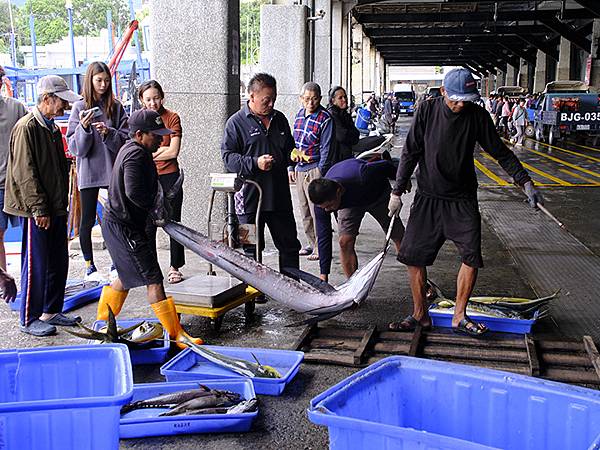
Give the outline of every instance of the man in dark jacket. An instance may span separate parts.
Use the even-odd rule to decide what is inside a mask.
[[[57,326],[75,326],[80,317],[70,317],[62,313],[69,260],[67,241],[68,169],[68,163],[64,153],[61,132],[54,123],[54,118],[62,115],[69,104],[81,98],[69,89],[66,83],[60,76],[50,75],[40,79],[38,85],[39,100],[32,111],[19,120],[13,129],[10,140],[5,189],[4,212],[20,217],[22,224],[21,287],[21,331],[36,336],[46,336],[54,334]]]
[[[359,142],[360,134],[347,110],[348,106],[348,101],[345,89],[340,86],[334,86],[329,92],[329,104],[327,108],[333,119],[335,132],[335,146],[333,162],[334,163],[353,157],[352,150],[352,146]]]
[[[413,299],[413,313],[401,321],[389,324],[391,330],[412,331],[419,324],[426,329],[432,326],[425,304],[426,267],[433,264],[439,250],[447,239],[453,241],[458,248],[462,261],[457,280],[456,304],[452,324],[454,331],[478,337],[487,331],[485,325],[473,322],[465,313],[468,300],[473,290],[479,268],[483,266],[481,250],[481,221],[477,200],[477,180],[473,162],[475,145],[479,143],[524,190],[532,206],[543,203],[542,197],[535,189],[529,175],[516,157],[502,142],[487,111],[473,102],[479,99],[476,83],[467,69],[454,69],[446,74],[441,97],[425,102],[418,111],[407,137],[396,176],[396,185],[388,205],[390,215],[399,216],[402,206],[401,195],[405,190],[413,172],[418,164],[417,179],[418,187],[397,260],[407,265]]]
[[[341,266],[346,276],[350,277],[358,268],[358,261],[355,249],[355,244],[363,217],[368,212],[379,224],[386,233],[391,220],[388,216],[387,203],[391,189],[389,180],[394,178],[396,169],[391,162],[384,160],[369,163],[363,160],[353,158],[342,161],[332,166],[324,178],[311,181],[308,189],[309,195],[315,206],[316,225],[320,259],[320,278],[327,282],[330,271],[332,255],[332,237],[331,212],[337,212]],[[398,250],[404,231],[401,220],[396,220],[392,232],[391,237]]]
[[[201,345],[202,340],[190,337],[182,328],[178,317],[173,299],[166,296],[163,285],[163,277],[157,258],[155,244],[146,233],[147,222],[158,190],[158,176],[152,155],[159,147],[163,136],[172,133],[164,124],[159,114],[155,111],[145,109],[134,112],[129,119],[129,132],[131,140],[121,147],[116,158],[109,185],[109,195],[102,224],[102,230],[108,250],[119,276],[108,286],[104,287],[99,301],[97,316],[98,320],[107,320],[109,305],[115,316],[119,313],[130,289],[146,285],[148,301],[156,315],[173,340],[182,348],[186,347],[185,340],[190,339]]]
[[[277,96],[276,81],[271,75],[260,73],[253,76],[248,85],[249,100],[243,108],[229,118],[226,124],[221,149],[221,154],[227,171],[256,182],[261,186],[263,194],[262,207],[257,232],[264,247],[264,224],[268,226],[275,245],[279,253],[279,268],[289,267],[298,269],[300,244],[298,240],[292,206],[287,167],[291,164],[290,154],[295,145],[287,119],[281,112],[274,109],[274,104]],[[254,185],[246,184],[235,196],[235,206],[238,219],[241,224],[255,224],[258,199],[258,192]],[[255,246],[244,246],[246,256],[255,257]]]

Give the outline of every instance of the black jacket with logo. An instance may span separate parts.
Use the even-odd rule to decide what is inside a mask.
[[[296,146],[290,130],[289,124],[284,114],[274,109],[268,130],[262,123],[259,118],[253,115],[247,104],[242,109],[230,117],[226,124],[221,149],[221,153],[226,170],[231,173],[237,173],[240,177],[257,182],[263,190],[262,211],[268,212],[279,211],[292,211],[292,206],[289,185],[287,167],[291,164],[290,153]],[[241,191],[237,192],[235,196],[236,214],[242,215],[256,212],[258,199],[258,191],[253,185],[245,184]],[[258,158],[263,155],[273,155],[274,162],[271,171],[263,171],[259,169],[257,164]]]

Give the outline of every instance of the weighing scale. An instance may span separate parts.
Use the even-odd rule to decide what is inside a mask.
[[[255,300],[262,293],[230,275],[217,276],[210,263],[207,275],[196,275],[176,284],[167,286],[164,292],[173,297],[176,309],[178,314],[191,314],[210,318],[213,328],[218,331],[221,326],[224,314],[230,310],[241,305],[245,305],[245,315],[249,318],[255,311]],[[228,245],[234,249],[242,244],[256,244],[257,261],[262,262],[262,253],[260,249],[259,237],[256,231],[256,225],[239,225],[235,211],[234,195],[243,187],[244,183],[249,183],[257,187],[259,195],[256,218],[256,223],[259,224],[262,199],[262,189],[257,183],[251,180],[243,180],[236,174],[210,173],[212,194],[209,202],[208,221],[208,237],[212,240],[212,214],[215,196],[217,192],[224,192],[227,198],[226,236]]]

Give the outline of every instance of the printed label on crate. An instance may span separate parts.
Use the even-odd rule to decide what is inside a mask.
[[[178,423],[174,423],[173,426],[175,430],[179,430],[186,429],[190,428],[192,424],[191,422],[180,422]]]
[[[8,450],[8,447],[6,443],[6,418],[4,417],[0,417],[0,450]]]

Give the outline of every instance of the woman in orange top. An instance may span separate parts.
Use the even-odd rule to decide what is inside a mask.
[[[180,174],[177,158],[180,152],[182,132],[181,122],[178,114],[163,107],[164,97],[164,91],[158,82],[154,80],[143,82],[139,89],[139,97],[143,107],[159,113],[166,127],[175,133],[164,136],[159,149],[152,155],[156,165],[161,185],[164,192],[168,192],[177,180]],[[171,237],[170,242],[170,267],[167,277],[167,282],[172,284],[181,282],[183,278],[180,268],[185,264],[184,247]],[[183,194],[181,190],[172,201],[172,214],[170,219],[180,222],[183,199]],[[149,225],[147,232],[151,239],[156,237],[156,227]]]

